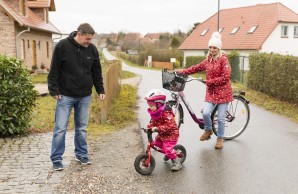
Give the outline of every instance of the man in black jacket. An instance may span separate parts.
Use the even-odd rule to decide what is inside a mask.
[[[54,170],[63,170],[62,157],[65,150],[65,137],[69,119],[72,108],[74,108],[74,113],[75,135],[74,139],[75,145],[75,156],[77,161],[84,165],[91,164],[88,158],[87,143],[86,136],[87,132],[86,130],[88,123],[90,102],[91,100],[92,86],[94,85],[101,101],[105,99],[105,93],[103,85],[102,72],[98,50],[91,42],[92,39],[95,32],[91,25],[87,23],[83,23],[78,27],[77,31],[72,32],[67,38],[60,41],[55,47],[51,63],[51,67],[48,77],[48,88],[51,96],[57,100],[55,116],[55,125],[52,142],[51,156],[50,157],[53,163]]]

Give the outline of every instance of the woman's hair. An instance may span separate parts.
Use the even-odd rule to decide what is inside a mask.
[[[218,53],[215,57],[214,59],[216,59],[220,57],[224,54],[226,53],[224,51],[220,49]],[[210,49],[207,54],[206,59],[208,59],[208,58],[211,54],[210,53]]]
[[[82,25],[81,23],[77,29],[77,32],[81,32],[79,33],[83,35],[90,34],[94,35],[95,33],[94,29],[93,28],[90,24],[86,23],[82,23]]]

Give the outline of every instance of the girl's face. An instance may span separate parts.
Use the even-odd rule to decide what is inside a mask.
[[[151,101],[147,101],[147,103],[149,107],[150,110],[152,111],[156,111],[157,110],[156,103]]]

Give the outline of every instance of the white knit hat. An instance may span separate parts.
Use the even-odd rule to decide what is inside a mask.
[[[216,31],[217,32],[213,32],[211,38],[208,43],[208,47],[213,46],[219,48],[217,49],[221,49],[222,43],[221,39],[221,35],[220,33]]]

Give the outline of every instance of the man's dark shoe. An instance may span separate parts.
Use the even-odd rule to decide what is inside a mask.
[[[53,162],[53,167],[54,171],[61,171],[65,168],[64,167],[61,161],[56,161],[58,162]]]
[[[91,164],[90,160],[86,157],[75,157],[75,160],[79,162],[83,165],[90,165]]]

